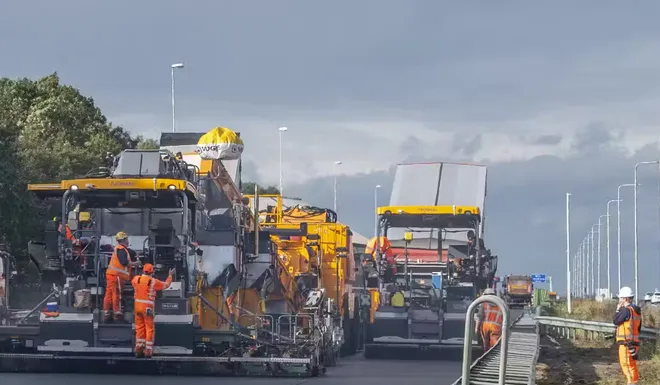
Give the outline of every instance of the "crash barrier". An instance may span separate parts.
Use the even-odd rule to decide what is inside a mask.
[[[615,334],[615,327],[612,323],[580,320],[555,317],[540,316],[536,318],[542,333],[550,335],[554,337],[561,338],[573,339],[577,338],[578,331],[583,331],[586,338],[591,339],[608,338]],[[640,339],[656,340],[660,331],[656,329],[642,327],[640,335]]]
[[[463,376],[451,385],[462,385],[511,384],[522,384],[532,385],[536,383],[536,365],[539,353],[539,335],[537,325],[532,315],[533,312],[525,312],[512,323],[511,327],[503,329],[503,335],[495,346],[481,356],[469,367],[469,360],[463,362]],[[508,328],[508,343],[502,344],[504,334]],[[505,368],[501,370],[502,358],[505,362]],[[467,377],[465,374],[467,366]],[[474,324],[470,328],[473,330]]]

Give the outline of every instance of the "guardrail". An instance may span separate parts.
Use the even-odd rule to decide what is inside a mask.
[[[586,332],[586,337],[591,339],[604,338],[615,333],[615,326],[611,323],[571,319],[555,317],[537,316],[536,319],[541,327],[543,332],[562,338],[576,338],[578,330]],[[660,330],[657,329],[647,328],[643,327],[640,334],[641,339],[657,340]]]
[[[453,383],[453,385],[519,384],[534,385],[536,381],[536,363],[538,359],[540,338],[536,321],[529,314],[523,313],[520,317],[510,324],[510,328],[504,328],[500,340],[489,350],[480,357],[471,365],[471,344],[474,326],[473,312],[476,306],[484,302],[490,302],[496,304],[502,309],[505,316],[503,321],[507,323],[510,311],[507,305],[498,297],[484,296],[471,303],[467,313],[463,368],[462,376]]]

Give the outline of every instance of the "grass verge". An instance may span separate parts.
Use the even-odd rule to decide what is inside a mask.
[[[623,385],[627,383],[620,368],[617,357],[617,348],[613,340],[589,340],[582,338],[574,340],[553,340],[543,337],[541,353],[537,367],[537,385],[577,384],[596,385]],[[543,315],[607,322],[611,322],[617,304],[611,301],[601,302],[578,300],[573,303],[573,311],[571,315],[567,314],[565,304],[558,303],[546,309]],[[642,344],[638,366],[640,373],[640,380],[639,384],[656,385],[660,384],[660,350],[656,343],[646,342]],[[648,306],[643,309],[644,323],[646,327],[660,328],[660,309]]]

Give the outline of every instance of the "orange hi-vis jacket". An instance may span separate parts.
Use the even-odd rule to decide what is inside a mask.
[[[169,276],[164,282],[150,276],[143,274],[144,275],[133,277],[132,284],[134,288],[134,301],[136,310],[149,308],[153,310],[155,305],[156,293],[169,287],[172,281],[172,276]]]
[[[616,332],[616,340],[617,344],[624,344],[639,345],[639,333],[641,321],[641,316],[636,312],[632,306],[627,306],[630,313],[630,318],[617,327]]]
[[[130,274],[128,266],[122,266],[117,255],[117,251],[120,249],[124,249],[128,256],[128,249],[124,246],[120,244],[115,249],[111,257],[108,267],[106,271],[106,275],[114,276],[118,276],[121,280],[128,281],[130,278]]]
[[[74,236],[69,226],[67,224],[65,227],[65,235],[67,240],[74,240]],[[62,224],[60,223],[58,227],[58,232],[61,232],[62,228]]]
[[[485,303],[483,308],[484,310],[484,317],[483,324],[486,325],[486,324],[495,325],[501,328],[503,321],[503,314],[499,307],[493,304]]]

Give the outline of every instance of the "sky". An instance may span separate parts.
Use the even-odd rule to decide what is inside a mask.
[[[634,163],[658,158],[660,111],[660,24],[656,23],[660,2],[639,0],[634,6],[609,1],[545,1],[453,2],[437,0],[337,0],[329,2],[299,0],[129,1],[40,0],[20,1],[0,0],[0,76],[37,78],[57,71],[63,82],[92,97],[109,119],[135,133],[155,138],[172,128],[170,64],[182,62],[186,65],[175,73],[177,131],[203,132],[218,125],[240,131],[245,143],[243,178],[276,185],[279,181],[279,126],[289,127],[283,138],[284,194],[299,196],[316,205],[332,207],[334,175],[338,175],[338,208],[340,219],[368,237],[373,234],[374,186],[380,183],[380,201],[388,201],[395,163],[407,161],[468,161],[488,165],[486,245],[500,258],[500,273],[544,273],[552,276],[556,291],[566,292],[565,193],[572,193],[571,256],[577,251],[578,244],[606,210],[607,200],[616,198],[618,184],[632,183]],[[645,291],[660,286],[660,231],[658,167],[639,167],[639,289]],[[622,188],[622,284],[633,286],[632,189]],[[616,216],[611,216],[611,287],[616,291]],[[607,286],[605,233],[603,229],[601,287]]]

